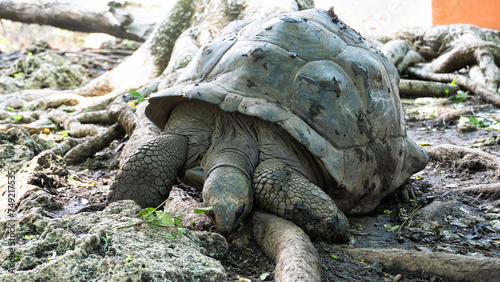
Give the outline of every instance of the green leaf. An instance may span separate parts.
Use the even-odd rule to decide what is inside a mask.
[[[160,212],[159,217],[158,215],[158,220],[164,225],[174,225],[175,223],[174,219],[166,212]]]
[[[384,210],[383,213],[386,214],[390,215],[392,212],[391,210]]]
[[[266,279],[270,274],[266,272],[261,274],[260,273],[260,277],[259,275],[260,280],[266,280]]]
[[[57,132],[57,134],[61,135],[65,137],[69,137],[69,132],[68,130],[65,130]]]
[[[135,103],[137,104],[141,102],[145,101],[145,99],[139,92],[132,90],[128,92],[132,97],[136,98]]]
[[[132,258],[130,254],[128,254],[128,257],[123,261],[128,262],[132,261]]]
[[[194,213],[196,214],[200,214],[206,211],[212,210],[212,206],[210,206],[208,207],[196,209],[193,209]]]
[[[16,123],[22,120],[23,116],[21,115],[14,115],[16,116],[12,116],[12,117],[15,123],[16,121]]]
[[[145,215],[150,214],[155,211],[155,208],[149,207],[150,208],[146,208],[142,210],[142,211],[138,213],[136,217],[141,217]]]
[[[27,57],[26,55],[26,60],[30,60],[34,59],[34,57],[32,53],[33,52],[28,52]]]
[[[337,256],[332,254],[331,257],[337,260],[339,260],[339,256],[338,258]]]
[[[138,98],[142,98],[143,96],[138,92],[134,90],[130,90],[132,91],[129,91],[129,94],[133,97]]]
[[[394,232],[399,230],[400,229],[400,225],[391,226],[390,224],[384,224],[384,228],[386,231],[387,232]]]
[[[13,108],[9,106],[5,109],[8,111],[14,111],[14,108]]]
[[[466,100],[468,96],[468,91],[466,92],[459,90],[458,90],[456,95],[452,96],[448,98],[450,101],[457,102],[462,102]]]

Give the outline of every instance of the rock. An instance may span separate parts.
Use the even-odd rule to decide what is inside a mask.
[[[0,77],[0,94],[4,94],[27,89],[55,88],[64,90],[69,89],[74,89],[84,85],[89,81],[89,76],[83,66],[72,62],[61,56],[49,51],[46,51],[34,56],[30,54],[24,58],[17,60],[11,68],[6,71],[4,76]]]
[[[224,238],[216,233],[189,231],[178,237],[176,227],[166,228],[152,227],[133,217],[140,211],[140,207],[132,201],[121,201],[110,204],[105,210],[94,213],[86,212],[61,218],[50,219],[43,216],[41,209],[32,209],[29,213],[21,214],[18,237],[34,237],[15,247],[15,252],[23,256],[14,264],[15,275],[7,271],[10,266],[6,261],[0,269],[0,281],[206,281],[223,281],[226,276],[225,271],[220,262],[211,257],[222,257],[227,250],[227,244]],[[7,246],[6,217],[0,221],[0,245]],[[3,248],[0,253],[2,258],[9,256],[9,248]],[[129,222],[133,222],[129,227],[125,227]],[[173,235],[174,239],[166,239]]]
[[[13,128],[4,132],[0,132],[0,169],[11,170],[18,170],[25,163],[33,158],[34,156],[47,149],[55,146],[54,142],[45,140],[36,135],[30,135],[25,129],[17,128]]]
[[[62,208],[62,205],[53,199],[49,194],[56,194],[54,189],[60,187],[66,179],[68,173],[65,162],[61,157],[56,155],[48,150],[39,154],[21,168],[15,175],[15,184],[10,186],[11,188],[15,186],[16,208],[18,212],[26,211],[34,207],[42,207],[47,210],[53,210]],[[6,195],[9,188],[7,181],[8,177],[4,176],[0,183],[0,218],[7,213],[9,197]],[[13,174],[9,174],[11,177]]]

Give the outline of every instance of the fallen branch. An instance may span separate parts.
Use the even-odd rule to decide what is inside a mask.
[[[449,254],[435,253],[396,249],[379,249],[360,248],[356,249],[343,249],[356,260],[362,260],[370,262],[380,262],[384,267],[392,272],[406,273],[409,277],[422,278],[423,274],[430,276],[435,276],[442,279],[441,281],[497,281],[500,270],[500,259],[488,257],[480,258]]]
[[[164,13],[166,6],[152,5],[134,3],[122,2],[117,3],[112,1],[59,1],[1,0],[0,5],[3,7],[0,10],[0,17],[3,18],[22,22],[43,24],[55,26],[61,28],[92,33],[107,33],[117,37],[139,41],[144,41]],[[143,17],[145,13],[149,17]]]
[[[449,73],[433,73],[425,70],[421,68],[411,67],[406,70],[410,74],[418,77],[424,79],[443,82],[450,82],[454,80],[456,84],[465,88],[469,90],[473,93],[479,96],[487,102],[491,103],[496,106],[500,108],[500,96],[491,90],[480,84],[462,75],[457,75]]]

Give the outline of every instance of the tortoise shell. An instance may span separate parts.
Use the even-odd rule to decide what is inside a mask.
[[[228,24],[210,44],[203,46],[172,87],[160,92],[149,100],[145,115],[162,130],[173,107],[190,99],[202,100],[219,106],[222,110],[256,117],[279,125],[303,145],[320,160],[325,169],[336,182],[336,189],[330,193],[340,209],[349,214],[363,213],[372,210],[382,198],[404,183],[414,173],[422,169],[427,162],[427,154],[407,136],[402,108],[398,92],[399,75],[396,69],[384,55],[367,47],[362,37],[330,12],[311,9],[249,22],[240,21]]]

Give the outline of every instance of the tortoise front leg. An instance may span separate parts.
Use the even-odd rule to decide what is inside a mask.
[[[107,197],[107,204],[119,200],[130,199],[136,201],[142,208],[151,207],[156,207],[168,198],[172,186],[177,177],[178,172],[182,167],[186,161],[187,147],[187,138],[183,136],[177,135],[163,134],[147,142],[133,152],[124,164],[110,188],[110,192]]]
[[[267,160],[258,165],[255,171],[253,180],[255,193],[255,204],[262,209],[272,212],[280,216],[293,222],[305,230],[308,234],[330,240],[340,242],[345,242],[349,240],[348,221],[344,214],[339,210],[332,199],[322,190],[291,168],[287,167],[285,163],[279,160]]]

